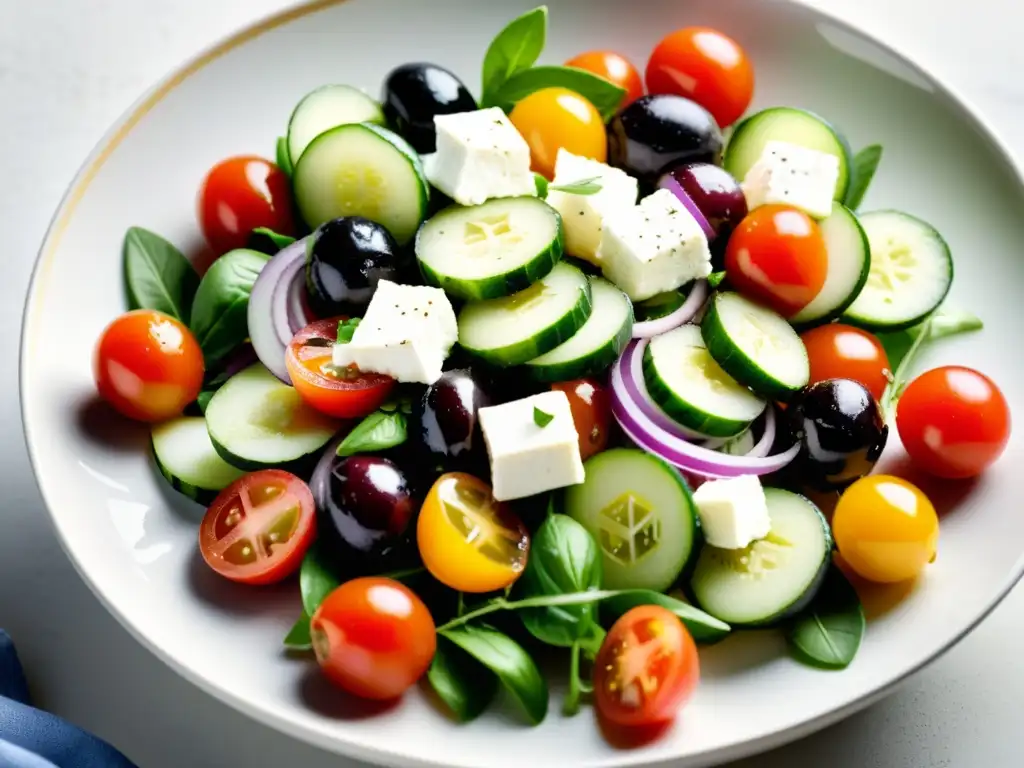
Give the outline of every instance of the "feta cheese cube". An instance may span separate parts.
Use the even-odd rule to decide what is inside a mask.
[[[761,156],[748,172],[741,185],[750,210],[768,204],[786,204],[799,208],[812,217],[821,219],[831,215],[834,191],[839,175],[839,159],[831,154],[780,141],[768,141]]]
[[[478,418],[490,459],[493,495],[499,501],[521,498],[583,482],[585,475],[579,449],[578,435],[572,416],[568,399],[563,391],[550,391],[500,405],[480,409]],[[553,418],[543,426],[539,426],[535,418],[535,408]]]
[[[458,336],[455,313],[444,291],[433,287],[399,285],[387,280],[381,280],[360,323],[348,344],[335,344],[332,353],[333,364],[343,368],[354,364],[362,371],[389,375],[401,382],[432,384],[441,376],[442,366]]]
[[[771,524],[764,492],[759,479],[756,475],[743,475],[738,477],[720,480],[709,480],[698,487],[694,492],[693,497],[698,509],[703,533],[708,544],[723,549],[743,549],[753,542],[765,538],[771,530]]]
[[[530,151],[526,142],[499,107],[468,112],[438,115],[434,118],[436,133],[436,153],[423,157],[424,169],[430,183],[459,204],[467,206],[480,204],[491,198],[530,195],[536,195],[536,186],[530,167]]]
[[[634,301],[647,299],[659,293],[675,289],[694,279],[707,277],[711,272],[711,256],[706,236],[693,216],[670,190],[662,189],[643,199],[637,206],[612,212],[605,216],[600,252],[603,273]]]
[[[555,173],[552,185],[569,184],[586,179],[595,179],[601,186],[601,190],[592,195],[579,195],[552,189],[545,200],[561,214],[565,235],[565,249],[568,254],[598,265],[604,217],[617,210],[632,208],[637,203],[638,181],[621,170],[591,159],[578,156],[560,148],[556,157]]]

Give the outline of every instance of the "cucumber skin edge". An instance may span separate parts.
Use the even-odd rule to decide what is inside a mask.
[[[533,365],[529,362],[525,364],[528,372],[535,381],[542,383],[554,383],[592,376],[602,372],[618,359],[632,337],[633,319],[631,314],[612,340],[587,358],[550,365]]]
[[[185,482],[175,477],[163,464],[159,459],[151,442],[150,446],[154,461],[158,470],[161,475],[173,489],[192,501],[204,506],[210,505],[221,491],[209,489],[204,489]]]

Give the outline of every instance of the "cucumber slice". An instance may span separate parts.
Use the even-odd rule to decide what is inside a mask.
[[[751,168],[761,156],[767,143],[773,140],[782,141],[835,155],[840,160],[840,170],[833,199],[840,200],[844,199],[851,177],[852,153],[848,144],[838,131],[819,116],[805,110],[787,107],[771,107],[750,116],[736,126],[725,150],[723,163],[726,170],[742,183]]]
[[[341,125],[317,136],[304,151],[295,168],[293,182],[296,201],[303,219],[313,229],[330,220],[344,216],[357,215],[373,220],[386,227],[400,244],[408,243],[426,216],[429,190],[419,157],[404,139],[385,129],[369,123]]]
[[[644,322],[668,316],[680,308],[685,302],[691,283],[679,289],[658,294],[650,298],[634,304],[634,311],[637,322]]]
[[[209,436],[205,419],[201,417],[179,417],[153,427],[151,434],[151,444],[158,468],[173,488],[191,499],[205,505],[210,504],[219,492],[244,475],[244,471],[229,464],[217,453]]]
[[[358,89],[345,85],[326,85],[311,92],[302,98],[293,111],[289,121],[287,133],[287,146],[292,166],[297,164],[303,152],[315,138],[326,131],[345,124],[362,123],[385,124],[385,117],[379,103]]]
[[[834,202],[832,214],[819,223],[826,244],[828,263],[825,283],[814,299],[789,320],[793,325],[803,328],[824,324],[839,317],[855,300],[867,282],[871,264],[871,254],[867,234],[855,214],[839,202]]]
[[[644,351],[643,366],[644,381],[651,397],[666,413],[685,427],[712,437],[730,437],[741,434],[765,408],[766,402],[730,377],[710,355],[698,326],[687,324],[652,339]]]
[[[213,396],[206,409],[206,423],[210,438],[218,454],[231,465],[249,471],[267,468],[298,468],[315,459],[339,429],[340,423],[307,405],[294,388],[283,383],[261,364],[257,363],[232,376]]]
[[[762,626],[776,623],[799,612],[811,601],[820,586],[829,567],[833,543],[828,524],[821,512],[812,502],[800,495],[777,488],[765,488],[765,494],[772,528],[767,537],[739,550],[726,550],[705,545],[701,550],[691,580],[691,590],[698,605],[708,613],[734,626]]]
[[[701,324],[701,332],[710,354],[720,366],[736,380],[766,398],[785,401],[808,383],[810,376],[809,360],[803,342],[787,321],[775,312],[752,302],[737,293],[723,292],[715,295]]]
[[[581,328],[592,313],[592,299],[590,283],[580,270],[565,263],[559,263],[549,274],[528,288],[511,296],[467,303],[458,316],[459,343],[465,350],[495,365],[509,366],[522,364],[551,351],[569,339]]]
[[[662,592],[672,585],[682,572],[693,552],[698,533],[697,511],[686,483],[678,472],[660,459],[637,449],[615,448],[595,455],[585,463],[586,478],[584,483],[568,487],[565,492],[565,511],[588,530],[601,547],[603,564],[602,587],[609,589],[649,589]]]
[[[618,358],[631,338],[633,319],[631,302],[623,292],[607,280],[597,277],[588,277],[592,295],[592,313],[584,325],[570,339],[551,351],[528,362],[527,369],[534,379],[543,382],[566,381],[596,374],[605,370]]]
[[[475,300],[504,297],[525,289],[549,273],[562,256],[564,240],[561,216],[550,205],[534,197],[496,199],[471,207],[452,206],[426,221],[417,234],[415,249],[422,274],[428,283],[442,288],[451,295],[468,300]]]
[[[950,249],[939,233],[928,223],[902,212],[887,210],[863,214],[860,219],[870,243],[871,259],[870,269],[866,284],[842,316],[845,321],[872,331],[898,331],[915,325],[923,320],[943,302],[951,287],[954,271]]]

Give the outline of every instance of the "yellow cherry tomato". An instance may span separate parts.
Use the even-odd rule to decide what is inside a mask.
[[[436,579],[456,590],[472,593],[483,593],[503,589],[515,582],[526,566],[530,542],[527,528],[507,506],[493,499],[491,487],[476,477],[463,473],[447,473],[438,478],[423,503],[417,525],[417,543],[424,565]]]
[[[599,112],[590,102],[576,92],[563,88],[554,87],[537,91],[518,102],[510,114],[510,119],[530,147],[533,170],[552,179],[558,150],[564,148],[573,154],[604,162],[607,154],[607,140],[604,123]]]
[[[886,475],[871,475],[856,481],[841,496],[834,512],[832,527],[837,546],[843,559],[858,575],[872,582],[893,583],[915,578],[928,563],[935,559],[939,532],[939,521],[932,503],[917,487],[898,477]]]

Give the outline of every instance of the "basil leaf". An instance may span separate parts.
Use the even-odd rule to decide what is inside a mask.
[[[295,237],[278,233],[266,227],[260,227],[255,229],[251,232],[247,242],[247,248],[272,256],[297,241]]]
[[[364,418],[344,439],[338,447],[337,456],[349,456],[357,454],[382,451],[400,445],[407,440],[407,420],[405,414],[398,412],[389,412],[377,411]]]
[[[435,654],[427,673],[427,680],[458,722],[468,722],[482,714],[497,693],[498,677],[487,667],[445,637],[439,636]]]
[[[721,640],[731,632],[730,625],[683,601],[661,593],[650,590],[637,589],[626,591],[608,598],[601,603],[601,616],[607,627],[632,608],[643,605],[657,605],[667,609],[676,615],[689,630],[695,641],[708,644]]]
[[[216,391],[217,390],[204,390],[199,393],[196,401],[199,408],[204,415],[209,403]]]
[[[189,325],[201,347],[208,366],[218,361],[240,345],[248,336],[247,309],[252,288],[260,272],[269,259],[268,255],[246,249],[236,249],[225,254],[216,260],[203,277],[196,292]]]
[[[535,172],[533,173],[537,195],[538,198],[543,199],[547,197],[549,186],[548,180],[541,174]]]
[[[864,148],[854,157],[851,172],[852,176],[849,187],[843,201],[847,208],[856,211],[860,205],[876,172],[883,154],[883,149],[881,145],[875,144]]]
[[[445,630],[441,634],[493,672],[504,686],[522,706],[531,724],[539,724],[546,717],[548,706],[548,690],[545,680],[531,656],[518,644],[506,635],[490,627],[468,625]]]
[[[585,196],[592,195],[600,192],[603,187],[600,181],[600,177],[595,176],[578,180],[564,184],[552,185],[548,189],[560,191],[564,193]]]
[[[300,567],[299,576],[300,590],[304,612],[309,618],[313,615],[326,597],[344,581],[336,565],[332,562],[326,547],[322,542],[315,542],[307,551]]]
[[[546,41],[547,15],[547,6],[540,6],[516,18],[500,31],[490,44],[484,57],[482,71],[482,88],[481,107],[492,106],[497,103],[491,99],[513,74],[530,67],[535,63],[543,49]]]
[[[718,271],[710,274],[707,279],[709,287],[712,289],[716,289],[719,287],[726,277],[726,271]]]
[[[294,651],[312,651],[312,646],[310,617],[304,610],[283,641],[284,646],[289,650]]]
[[[864,611],[856,591],[838,568],[831,566],[821,587],[808,609],[796,619],[787,631],[787,639],[796,658],[812,665],[832,669],[842,669],[848,666],[855,656],[861,643],[866,624]]]
[[[131,227],[126,232],[123,243],[122,252],[129,303],[132,309],[144,308],[159,311],[187,323],[200,280],[199,276],[190,262],[174,245],[158,235],[140,227]]]
[[[294,170],[286,137],[278,137],[276,144],[276,163],[281,170],[290,178],[293,174]]]
[[[548,413],[535,406],[533,412],[533,420],[538,427],[543,428],[547,426],[554,418],[553,414]]]
[[[521,71],[509,78],[496,94],[495,102],[501,104],[513,104],[539,90],[551,87],[563,87],[576,92],[591,102],[606,121],[615,115],[625,94],[625,90],[606,79],[579,68],[562,66],[540,66]]]

